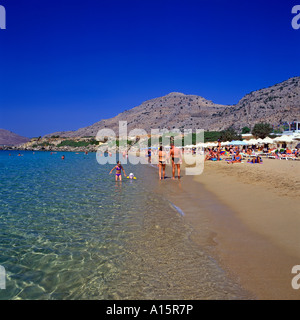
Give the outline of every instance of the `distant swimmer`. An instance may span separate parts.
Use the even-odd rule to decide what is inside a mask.
[[[61,158],[62,159],[64,160],[65,158],[64,154]]]
[[[148,151],[147,155],[148,157],[148,163],[151,163],[151,148],[149,148]]]
[[[123,170],[124,175],[126,178],[126,174],[124,169],[120,162],[121,161],[118,161],[116,166],[111,170],[109,174],[110,174],[114,171],[112,170],[116,170],[115,179],[117,182],[119,178],[120,181],[122,181],[121,170]]]

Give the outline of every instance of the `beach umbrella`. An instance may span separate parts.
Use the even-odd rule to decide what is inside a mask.
[[[289,143],[293,141],[293,137],[292,136],[284,135],[283,136],[275,138],[275,139],[272,141],[277,142]]]
[[[258,138],[257,141],[258,144],[263,144],[264,143],[263,140],[264,139]]]
[[[217,144],[212,142],[206,142],[206,144],[205,142],[203,146],[206,147],[213,147],[217,146]]]
[[[271,137],[267,137],[265,138],[261,141],[265,144],[272,144],[273,143],[273,139],[269,138]]]
[[[224,142],[221,142],[221,146],[225,146],[230,145],[230,142],[228,141]]]
[[[293,140],[300,140],[300,134],[297,134],[293,136]]]
[[[236,146],[241,145],[248,145],[248,142],[244,141],[234,140],[236,141],[232,141],[231,140],[230,145]]]
[[[243,142],[243,145],[249,145],[249,142],[246,140],[241,141]]]
[[[258,143],[256,139],[251,139],[247,141],[248,145],[256,145]]]
[[[149,147],[145,148],[141,148],[140,150],[154,149],[158,149],[158,147]]]

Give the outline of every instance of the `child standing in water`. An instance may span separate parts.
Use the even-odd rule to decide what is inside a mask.
[[[121,182],[122,181],[121,170],[123,170],[125,178],[126,176],[126,174],[124,169],[120,162],[121,161],[118,161],[116,166],[111,170],[109,174],[110,174],[114,171],[112,170],[116,170],[115,180],[118,181],[118,178]]]

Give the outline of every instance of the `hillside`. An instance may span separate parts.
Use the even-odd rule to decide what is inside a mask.
[[[232,108],[227,108],[220,113],[219,116],[224,119],[223,123],[225,127],[232,125],[238,128],[245,126],[252,126],[258,122],[267,122],[275,125],[275,126],[287,121],[300,120],[300,77],[295,77],[288,80],[270,87],[259,90],[248,94],[244,97]]]
[[[296,119],[300,119],[300,77],[295,77],[270,87],[252,92],[243,97],[236,105],[230,106],[215,104],[211,101],[199,96],[173,92],[165,96],[149,100],[134,108],[127,110],[112,118],[97,122],[90,126],[73,131],[57,132],[47,135],[48,136],[57,135],[67,137],[72,137],[95,136],[100,129],[105,128],[113,129],[117,134],[119,121],[127,121],[128,125],[128,131],[135,128],[140,128],[145,130],[149,134],[151,129],[176,128],[180,129],[187,128],[210,130],[222,130],[231,126],[239,129],[245,126],[251,127],[258,122],[265,121],[275,125],[278,125],[286,121],[291,121]]]
[[[56,135],[67,137],[95,136],[100,129],[104,128],[108,128],[112,129],[116,132],[118,132],[119,121],[127,121],[128,125],[128,132],[132,129],[139,128],[146,130],[146,132],[150,133],[151,128],[157,129],[170,128],[170,129],[175,128],[181,129],[185,127],[190,128],[196,127],[201,128],[206,127],[212,114],[223,111],[226,106],[216,104],[199,96],[193,95],[187,95],[180,93],[173,92],[165,96],[149,100],[134,108],[123,112],[113,118],[102,120],[90,126],[80,129],[76,131],[58,132],[47,135],[47,136]]]
[[[4,145],[9,146],[16,145],[28,142],[30,139],[27,138],[16,134],[10,131],[4,129],[0,129],[0,145]]]

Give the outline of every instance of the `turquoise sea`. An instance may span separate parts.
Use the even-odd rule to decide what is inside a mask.
[[[147,165],[124,165],[127,174],[133,172],[139,179],[133,180],[123,179],[123,182],[114,182],[114,174],[108,175],[113,165],[98,165],[95,153],[84,154],[64,153],[65,160],[61,159],[62,153],[20,151],[23,156],[17,156],[18,151],[0,151],[0,265],[6,269],[6,290],[0,290],[0,299],[230,299],[241,298],[243,294],[239,287],[228,279],[215,261],[201,251],[190,239],[191,228],[185,224],[180,211],[155,191],[157,180],[155,169]]]

